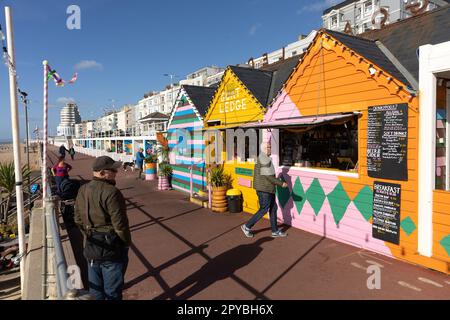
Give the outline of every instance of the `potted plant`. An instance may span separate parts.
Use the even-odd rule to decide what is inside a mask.
[[[224,172],[224,168],[220,166],[212,169],[211,170],[209,178],[209,183],[212,189],[212,211],[216,212],[220,212],[222,213],[228,211],[226,196],[226,192],[231,186],[232,179],[230,174]]]
[[[145,159],[144,158],[145,166],[145,180],[156,180],[157,174],[157,170],[156,166],[157,164],[158,158],[156,153],[149,153]]]
[[[171,189],[169,181],[169,176],[172,174],[173,170],[171,166],[169,164],[165,163],[160,163],[159,165],[158,174],[159,178],[158,189],[161,190],[169,190]]]

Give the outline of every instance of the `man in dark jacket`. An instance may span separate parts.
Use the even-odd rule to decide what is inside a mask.
[[[241,226],[242,230],[247,237],[253,237],[254,235],[251,229],[268,211],[269,213],[270,221],[272,233],[272,237],[285,237],[287,234],[278,229],[277,224],[277,213],[278,207],[275,198],[275,187],[279,186],[284,188],[288,187],[286,183],[280,180],[275,177],[275,170],[271,158],[269,157],[271,150],[270,143],[263,142],[261,145],[261,151],[254,169],[254,177],[253,186],[257,193],[259,201],[259,209],[247,223]]]
[[[60,156],[65,158],[66,150],[67,152],[70,150],[67,150],[64,144],[60,146],[59,151]]]
[[[89,282],[90,292],[99,300],[121,300],[124,283],[124,277],[128,262],[128,249],[131,244],[131,235],[126,210],[126,204],[122,193],[115,186],[115,179],[117,171],[121,164],[106,156],[95,159],[93,166],[93,180],[80,188],[75,205],[75,222],[80,228],[85,237],[84,248],[84,254],[88,262]]]

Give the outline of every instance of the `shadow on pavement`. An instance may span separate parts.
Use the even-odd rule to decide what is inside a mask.
[[[212,285],[216,282],[230,277],[239,269],[249,264],[261,253],[263,249],[261,245],[266,242],[274,240],[270,237],[264,237],[253,243],[238,246],[227,251],[213,258],[204,265],[197,271],[178,284],[166,291],[162,294],[154,298],[155,300],[176,299],[187,300]],[[190,288],[183,292],[181,292],[187,288]]]

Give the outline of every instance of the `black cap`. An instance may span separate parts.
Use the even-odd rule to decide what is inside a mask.
[[[113,159],[107,156],[103,156],[96,158],[92,166],[93,171],[98,171],[112,169],[118,169],[122,164],[119,162],[114,161]]]

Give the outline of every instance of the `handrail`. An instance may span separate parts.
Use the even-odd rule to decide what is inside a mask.
[[[61,242],[61,240],[57,220],[56,205],[56,199],[54,197],[45,199],[45,215],[46,225],[48,225],[46,238],[50,240],[53,246],[53,255],[47,255],[51,259],[50,263],[51,263],[56,280],[57,298],[62,299],[66,296],[69,291],[67,287],[68,278],[67,273],[67,266],[65,257]],[[51,195],[51,189],[49,185],[47,187],[47,194]],[[50,249],[47,245],[46,250]]]
[[[199,164],[206,162],[203,159],[193,164],[189,167],[190,175],[190,197],[193,197],[193,167],[195,166],[199,166]]]

